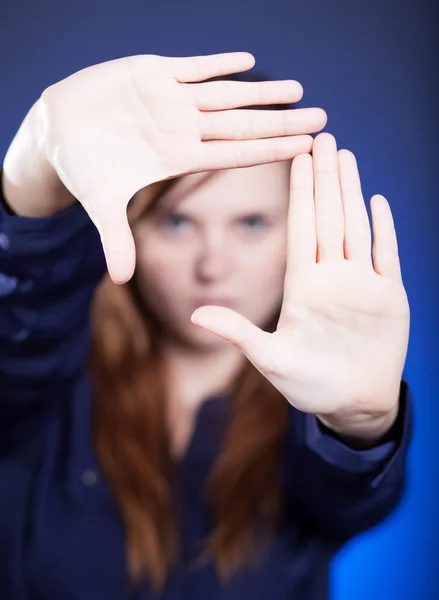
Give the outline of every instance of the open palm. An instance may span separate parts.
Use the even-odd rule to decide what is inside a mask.
[[[134,245],[126,214],[128,202],[136,192],[154,182],[189,173],[235,167],[241,167],[287,159],[311,149],[312,139],[309,134],[320,130],[325,125],[326,115],[321,109],[308,109],[277,111],[233,110],[244,106],[296,102],[302,97],[302,87],[295,81],[273,82],[202,81],[219,76],[249,69],[254,65],[254,58],[245,52],[186,58],[170,58],[152,55],[133,56],[98,64],[80,71],[48,88],[42,95],[40,103],[42,145],[49,161],[66,187],[83,205],[101,234],[111,276],[115,281],[124,282],[131,277],[135,262]]]
[[[400,381],[407,351],[409,324],[409,307],[401,277],[396,236],[389,204],[382,196],[373,196],[371,204],[374,239],[372,248],[372,237],[355,158],[350,152],[337,150],[334,138],[328,134],[320,134],[314,142],[313,155],[300,155],[293,160],[291,175],[291,196],[288,222],[288,254],[283,303],[277,330],[271,334],[261,330],[237,313],[221,307],[202,307],[193,314],[193,321],[234,343],[295,407],[305,412],[326,415],[355,413],[380,414],[392,407],[384,405],[395,393]]]

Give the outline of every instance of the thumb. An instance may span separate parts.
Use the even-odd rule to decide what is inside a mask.
[[[107,266],[111,279],[117,284],[122,284],[128,281],[134,273],[136,257],[134,240],[127,217],[126,208],[120,207],[111,208],[111,203],[105,203],[100,202],[95,204],[104,207],[103,211],[90,215],[92,220],[99,231],[104,252]]]
[[[191,316],[191,321],[197,325],[216,334],[239,348],[254,365],[257,368],[262,372],[270,369],[273,345],[272,337],[270,333],[265,332],[238,313],[226,307],[212,306],[205,306],[197,309]]]

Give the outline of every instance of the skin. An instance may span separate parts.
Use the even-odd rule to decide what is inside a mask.
[[[347,150],[338,151],[335,137],[325,133],[315,137],[312,155],[300,155],[292,160],[287,243],[287,266],[280,319],[275,333],[265,332],[236,311],[222,307],[203,307],[195,311],[192,321],[224,338],[240,349],[255,366],[284,396],[297,409],[315,415],[329,427],[341,435],[364,445],[375,445],[394,423],[399,407],[399,391],[408,345],[410,318],[410,308],[402,280],[397,238],[390,206],[382,195],[371,197],[371,223],[367,213],[355,156]]]
[[[190,175],[179,180],[157,203],[153,211],[133,229],[137,258],[137,274],[140,289],[146,304],[163,327],[163,344],[173,383],[169,391],[171,398],[171,422],[176,452],[183,451],[191,432],[196,408],[207,397],[223,390],[243,361],[243,355],[238,349],[217,335],[193,324],[190,317],[199,306],[212,304],[227,306],[237,311],[259,327],[264,328],[279,311],[282,299],[286,264],[286,248],[290,163],[285,162],[215,173]]]
[[[315,415],[340,434],[374,444],[391,427],[398,411],[398,393],[408,345],[410,311],[399,264],[398,245],[388,200],[378,195],[371,199],[372,229],[368,219],[354,155],[342,150],[339,154],[334,137],[322,133],[313,142],[309,134],[323,129],[327,116],[320,108],[279,111],[233,111],[236,107],[299,101],[303,91],[298,82],[206,82],[202,80],[252,68],[255,59],[246,52],[203,57],[171,58],[148,56],[127,57],[87,68],[47,88],[24,121],[5,156],[3,186],[11,211],[23,216],[50,216],[79,200],[100,233],[111,278],[117,283],[125,283],[132,275],[136,261],[135,246],[126,211],[131,196],[155,182],[182,175],[289,160],[293,157],[284,285],[280,321],[275,333],[267,333],[260,327],[270,311],[256,284],[252,295],[233,297],[233,306],[202,306],[191,315],[192,322],[233,345],[221,347],[204,333],[185,339],[185,329],[173,326],[190,311],[191,294],[179,308],[168,300],[167,355],[172,363],[192,361],[182,380],[210,380],[207,366],[217,374],[226,374],[236,362],[233,353],[242,352],[295,408]],[[215,236],[208,235],[208,269],[201,268],[203,282],[224,269]],[[230,292],[229,288],[201,287],[198,273],[196,291]],[[266,279],[278,263],[274,261],[259,274]],[[220,242],[228,254],[234,245]]]
[[[280,163],[210,174],[191,175],[181,180],[160,200],[152,213],[135,230],[137,265],[141,289],[147,303],[164,326],[165,334],[173,343],[185,346],[192,352],[215,352],[224,348],[224,340],[192,324],[190,317],[197,307],[210,304],[228,306],[238,311],[262,328],[279,308],[282,299],[286,252],[286,227],[288,207],[288,165]]]
[[[276,252],[268,252],[260,263],[256,251],[246,255],[255,259],[250,268],[234,256],[232,261],[232,238],[220,234],[224,222],[216,206],[230,206],[219,197],[212,207],[201,204],[196,215],[205,214],[211,224],[206,247],[201,244],[190,269],[195,286],[189,285],[182,244],[171,256],[158,251],[152,230],[144,239],[152,246],[141,249],[144,280],[152,285],[144,288],[145,298],[157,311],[170,311],[171,317],[162,314],[168,340],[167,355],[174,367],[174,385],[186,385],[185,395],[192,403],[206,391],[198,381],[212,383],[212,376],[227,378],[236,363],[231,349],[221,352],[219,342],[193,334],[185,335],[187,325],[181,326],[192,311],[191,321],[210,333],[216,334],[248,358],[296,409],[313,414],[329,427],[348,439],[365,446],[376,444],[394,423],[398,412],[399,388],[407,350],[410,311],[401,276],[397,240],[389,204],[381,195],[371,198],[372,224],[368,218],[354,155],[344,149],[338,152],[335,139],[330,134],[320,134],[314,142],[313,156],[301,155],[292,160],[289,208],[284,210],[282,221],[287,221],[287,231],[277,237]],[[230,271],[238,293],[231,305],[222,306],[215,300],[198,308],[200,281],[213,280],[219,286],[208,290],[229,294],[232,288],[220,287],[221,277]],[[284,277],[280,316],[276,331],[269,333],[262,328],[282,291],[281,278],[269,279],[281,263]],[[288,203],[275,193],[270,181],[265,196],[274,198],[284,206]],[[228,199],[238,187],[232,186],[221,195]],[[201,198],[204,187],[200,186],[192,198]],[[254,190],[262,189],[265,178],[261,177]],[[244,196],[239,193],[237,200],[241,209]],[[211,343],[219,352],[208,351]]]

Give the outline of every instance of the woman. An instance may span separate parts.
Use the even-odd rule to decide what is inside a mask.
[[[308,134],[322,129],[326,116],[318,109],[274,111],[233,111],[235,107],[298,101],[302,90],[296,82],[195,82],[252,67],[252,56],[234,54],[188,59],[133,57],[91,67],[49,88],[31,110],[10,147],[4,165],[1,234],[2,309],[0,318],[1,446],[0,588],[4,598],[95,600],[161,598],[326,598],[328,564],[342,543],[382,520],[397,504],[402,494],[410,418],[405,384],[401,381],[408,340],[409,310],[400,273],[395,232],[388,203],[378,195],[372,201],[374,240],[372,261],[370,229],[353,154],[337,150],[333,137],[322,133],[312,144]],[[102,244],[109,273],[94,295],[105,269]],[[88,315],[95,294],[91,329]]]

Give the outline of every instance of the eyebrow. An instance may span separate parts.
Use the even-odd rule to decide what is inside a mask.
[[[255,207],[243,208],[235,215],[237,218],[247,216],[257,216],[262,215],[277,216],[281,216],[287,213],[283,207],[274,207],[271,205],[263,207]]]

